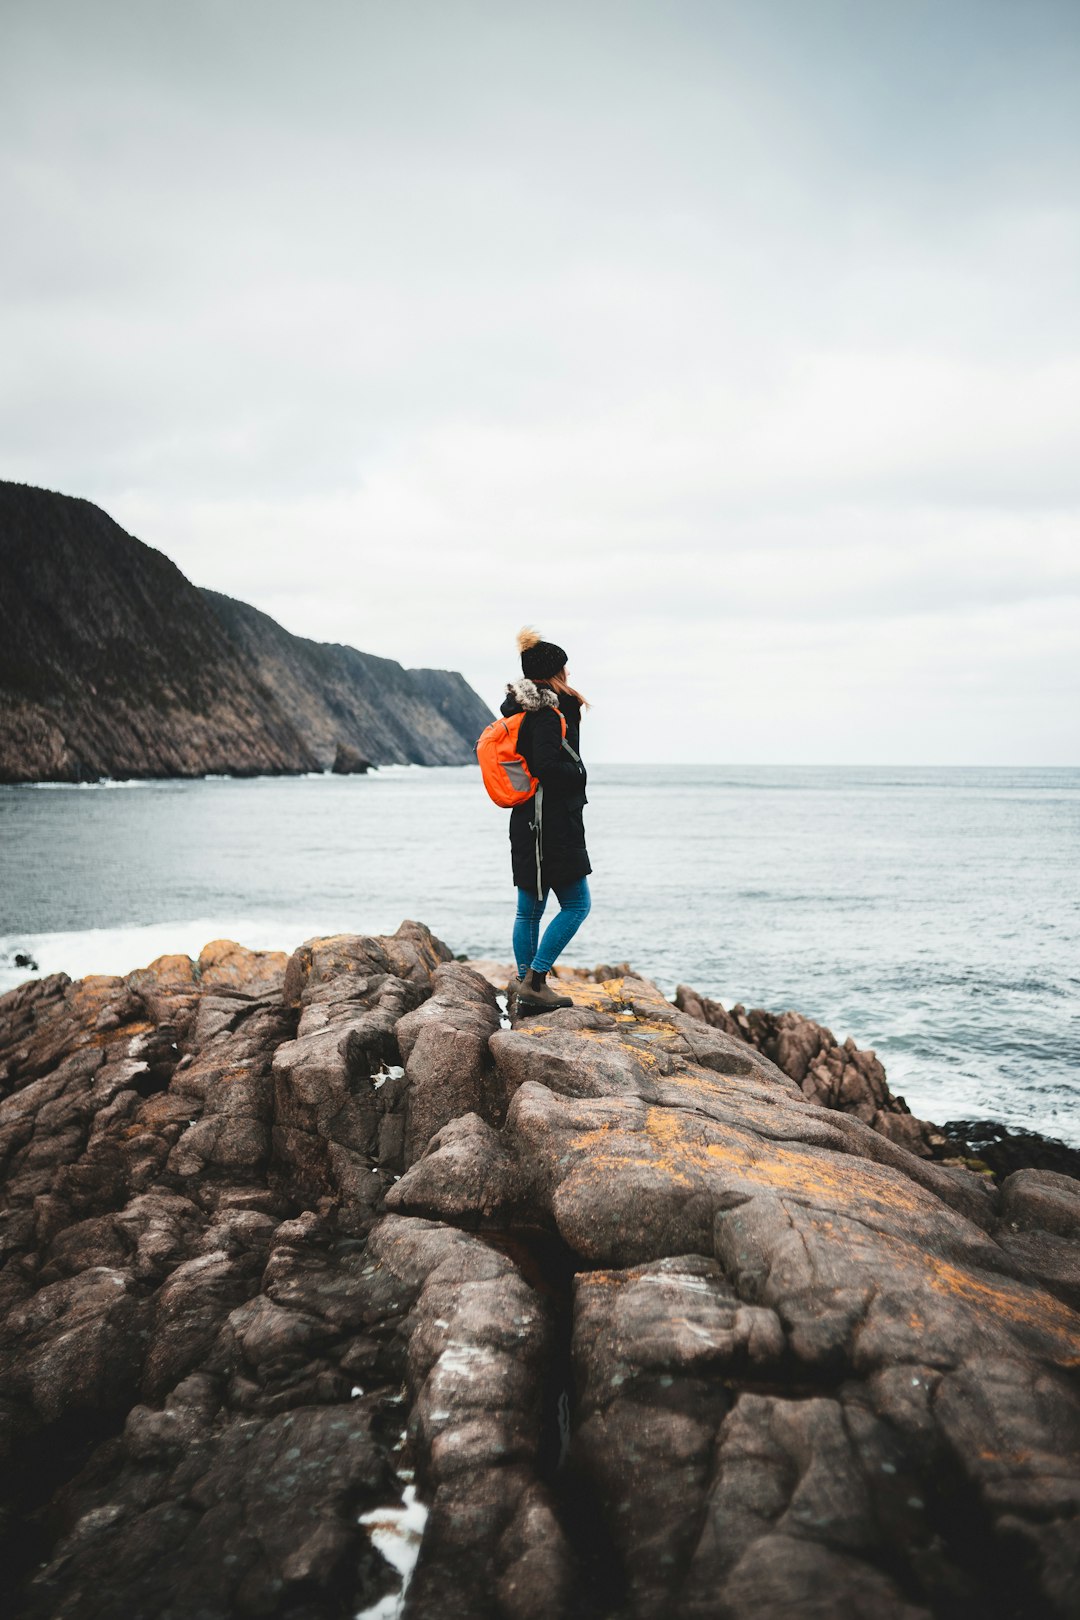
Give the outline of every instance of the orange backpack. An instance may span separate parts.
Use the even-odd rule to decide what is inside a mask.
[[[509,808],[525,803],[533,797],[538,787],[538,780],[531,774],[520,750],[519,735],[521,724],[529,711],[524,711],[505,717],[498,718],[486,727],[475,746],[485,787],[492,800],[501,807]],[[566,740],[566,719],[560,710],[555,710],[561,725],[563,745],[571,753]]]

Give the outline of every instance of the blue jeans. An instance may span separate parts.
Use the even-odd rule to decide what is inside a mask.
[[[586,919],[591,908],[591,900],[587,877],[555,888],[561,910],[550,922],[539,942],[540,923],[550,891],[545,889],[542,899],[538,899],[534,891],[518,887],[517,911],[513,933],[514,958],[519,978],[523,978],[530,967],[537,973],[547,972]]]

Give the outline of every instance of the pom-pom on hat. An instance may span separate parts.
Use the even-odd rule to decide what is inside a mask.
[[[520,631],[517,637],[523,675],[532,680],[548,679],[558,674],[568,662],[567,652],[556,644],[542,640],[538,632],[527,627]]]

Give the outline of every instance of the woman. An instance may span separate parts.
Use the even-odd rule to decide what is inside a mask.
[[[542,640],[536,631],[524,628],[517,637],[523,678],[508,685],[501,711],[504,717],[524,711],[518,742],[527,766],[540,785],[535,797],[511,810],[510,827],[513,878],[519,895],[513,937],[517,976],[507,988],[521,1011],[572,1006],[571,999],[559,996],[546,984],[546,975],[588,915],[591,904],[587,877],[591,870],[583,829],[586,773],[579,757],[580,719],[585,700],[566,680],[567,653],[559,646]],[[540,924],[550,890],[556,894],[561,908],[539,940]],[[566,735],[564,740],[558,711],[565,717]]]

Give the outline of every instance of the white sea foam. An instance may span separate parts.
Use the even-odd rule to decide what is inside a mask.
[[[1075,1017],[1080,921],[1065,880],[1080,864],[1080,772],[740,767],[595,767],[586,824],[596,869],[593,912],[567,954],[571,962],[630,961],[669,994],[680,981],[717,1000],[802,1013],[878,1052],[892,1085],[924,1119],[991,1118],[1080,1142],[1080,1044]],[[194,954],[214,936],[285,951],[324,932],[393,933],[404,917],[418,918],[459,953],[502,960],[513,924],[504,817],[483,795],[475,766],[441,769],[396,765],[365,778],[332,777],[130,783],[141,791],[0,789],[0,986],[9,987],[28,976],[11,958],[20,949],[47,971],[123,973],[165,952]]]
[[[263,782],[314,781],[323,780],[340,782],[346,778],[329,770],[280,774],[258,774],[242,777],[227,773],[208,773],[195,777],[113,778],[105,777],[83,782],[45,782],[16,784],[20,791],[97,791],[124,788],[141,788],[150,789],[201,782]],[[381,772],[397,772],[432,769],[432,767],[408,766],[372,766],[372,779]]]
[[[32,790],[36,792],[55,791],[101,791],[105,790],[143,788],[154,786],[153,782],[143,779],[120,779],[102,778],[94,781],[84,782],[48,782],[19,784],[19,791]]]
[[[161,955],[187,955],[196,959],[204,946],[215,939],[230,939],[252,950],[291,951],[307,939],[340,932],[358,932],[355,923],[347,924],[342,919],[324,918],[299,922],[229,917],[209,917],[136,926],[0,936],[0,993],[32,978],[62,972],[75,979],[94,974],[121,975],[148,964]],[[37,971],[16,965],[16,955],[28,956],[37,966]]]

